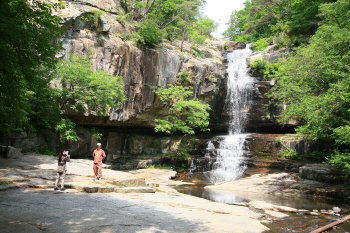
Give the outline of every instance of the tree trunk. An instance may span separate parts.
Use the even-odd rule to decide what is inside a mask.
[[[181,48],[180,50],[182,53],[183,49],[183,45],[187,31],[186,29],[187,27],[187,23],[186,26],[184,29],[184,31],[182,37]]]
[[[155,0],[152,1],[152,2],[145,12],[144,11],[143,17],[147,16],[146,15],[153,6],[155,1]],[[146,6],[145,5],[145,7],[146,7]]]
[[[327,230],[332,227],[342,223],[350,219],[350,215],[347,215],[347,216],[332,223],[320,228],[316,230],[311,232],[312,233],[320,233]]]
[[[174,132],[175,131],[171,131],[171,136],[169,144],[169,150],[170,152],[172,140]]]
[[[145,6],[144,7],[143,16],[145,16],[147,7],[149,0],[146,0]]]
[[[128,13],[127,2],[127,0],[124,0],[124,8],[126,15]]]

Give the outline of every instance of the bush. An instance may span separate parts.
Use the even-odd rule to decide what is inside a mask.
[[[141,38],[139,34],[137,33],[121,33],[119,36],[121,37],[123,41],[125,41],[135,39],[140,40]]]
[[[261,76],[263,76],[266,70],[268,63],[268,62],[262,59],[256,59],[249,65],[250,67],[250,68],[257,72],[261,74]]]
[[[298,156],[297,152],[289,148],[285,151],[278,152],[280,153],[278,154],[282,157],[280,158],[293,159],[297,158],[297,154]]]
[[[191,76],[191,72],[185,69],[182,69],[182,71],[178,73],[178,75],[182,82],[189,82],[191,81],[190,76]]]
[[[333,165],[339,168],[340,168],[343,173],[350,174],[350,151],[348,150],[346,150],[342,152],[336,151],[334,153],[330,158],[327,158],[329,164]]]
[[[148,47],[153,47],[158,44],[162,41],[163,32],[159,29],[155,22],[153,22],[150,20],[145,20],[140,26],[138,33],[140,36],[140,42],[147,46]]]
[[[271,38],[262,38],[258,40],[252,44],[251,48],[255,50],[261,50],[268,47],[272,42]]]

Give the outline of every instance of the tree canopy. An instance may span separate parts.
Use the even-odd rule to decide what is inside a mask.
[[[4,0],[0,2],[0,71],[0,107],[1,111],[0,116],[1,120],[0,127],[0,131],[10,131],[16,129],[21,129],[24,123],[28,121],[28,115],[32,110],[31,100],[37,98],[42,91],[41,89],[46,81],[43,67],[54,69],[56,64],[56,60],[55,56],[57,51],[62,48],[60,44],[51,43],[51,40],[60,36],[63,32],[59,25],[60,17],[52,15],[52,10],[57,8],[59,5],[44,3],[37,0],[30,1],[20,0]]]
[[[321,20],[319,9],[322,4],[335,2],[337,0],[279,0],[275,1],[265,0],[249,0],[244,3],[245,7],[241,10],[233,12],[228,23],[229,27],[223,34],[226,39],[237,41],[250,42],[255,42],[261,40],[267,41],[267,45],[271,43],[273,38],[277,39],[280,47],[285,46],[297,46],[306,42],[307,38],[314,34],[318,27]],[[254,48],[254,43],[252,47]]]
[[[283,122],[291,119],[295,119],[300,121],[304,124],[296,130],[297,132],[310,135],[313,140],[330,140],[334,142],[334,148],[341,151],[350,148],[350,38],[350,2],[346,0],[338,0],[337,2],[320,4],[318,17],[320,17],[319,27],[311,38],[310,43],[295,49],[295,53],[293,53],[288,57],[280,60],[274,77],[278,83],[272,89],[270,96],[275,101],[281,105],[286,106],[279,121]],[[337,151],[331,161],[335,164],[341,164],[339,157],[344,163],[344,158],[348,158],[349,162],[350,153],[346,152],[347,156]]]
[[[95,71],[91,70],[92,62],[90,58],[90,53],[82,57],[78,55],[72,55],[70,59],[67,59],[58,64],[57,68],[53,74],[53,79],[59,82],[59,85],[53,90],[56,96],[55,99],[59,105],[60,109],[64,110],[67,105],[72,110],[85,112],[92,111],[99,115],[103,116],[108,115],[110,107],[115,107],[120,105],[125,99],[123,92],[123,88],[122,77],[118,76],[117,77],[109,75],[106,71],[99,70]]]

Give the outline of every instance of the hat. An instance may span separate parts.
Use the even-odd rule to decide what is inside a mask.
[[[101,146],[101,143],[97,143],[97,146]]]

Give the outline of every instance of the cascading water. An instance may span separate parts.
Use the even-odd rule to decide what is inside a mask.
[[[248,112],[251,106],[252,101],[253,85],[254,79],[248,75],[247,58],[251,56],[252,52],[249,45],[247,45],[246,49],[236,50],[226,55],[229,62],[227,70],[228,73],[226,107],[229,117],[229,135],[225,136],[220,136],[221,140],[217,140],[218,144],[216,148],[214,147],[212,142],[208,143],[207,151],[216,157],[216,160],[213,165],[213,170],[206,173],[211,183],[234,180],[241,177],[246,168],[244,152],[246,134],[245,133]]]

